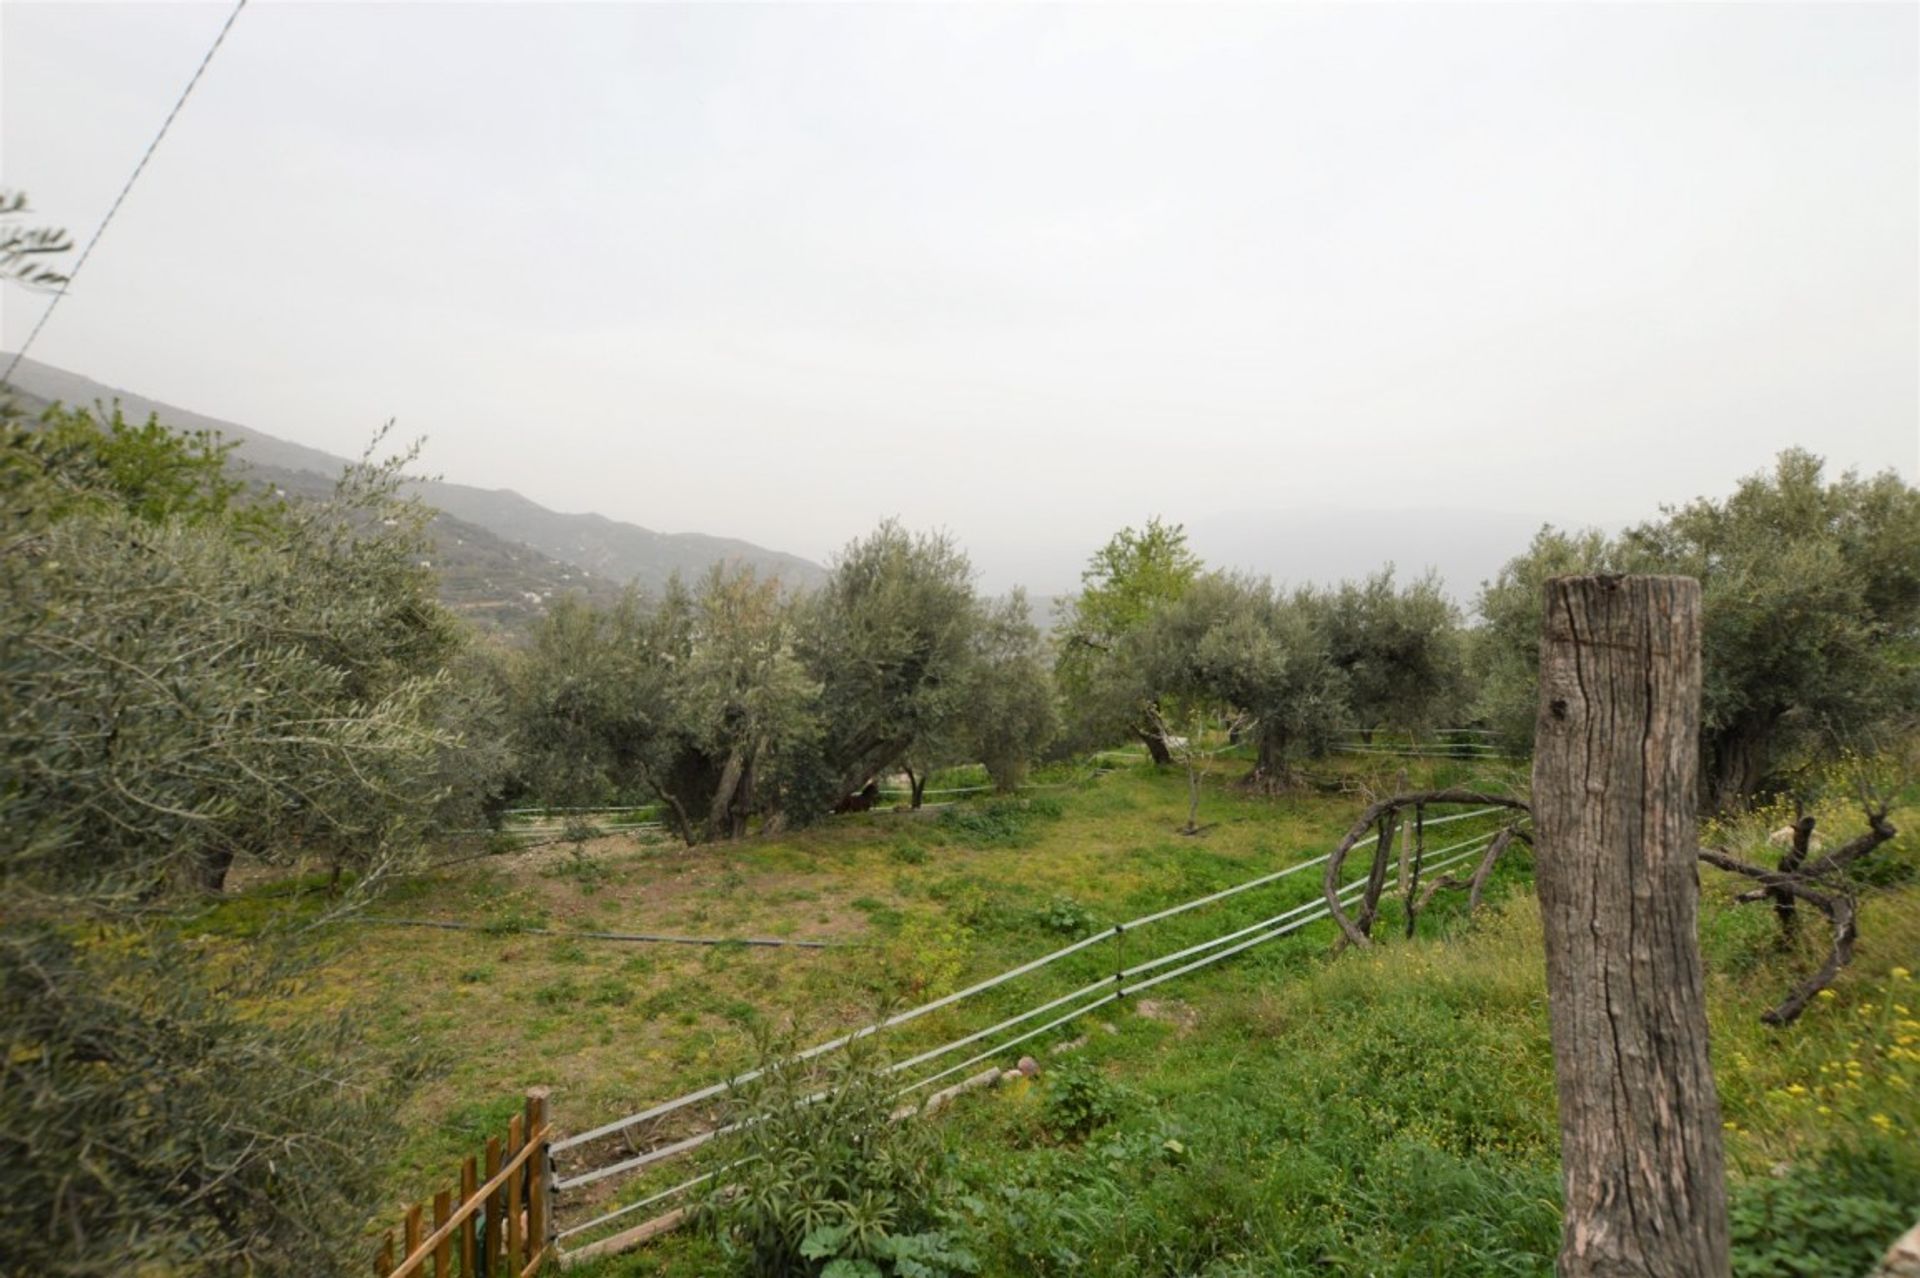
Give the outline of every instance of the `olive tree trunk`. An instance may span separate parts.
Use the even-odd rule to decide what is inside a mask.
[[[1559,1272],[1564,1278],[1724,1278],[1730,1270],[1721,1122],[1709,1056],[1702,967],[1697,941],[1696,818],[1701,685],[1699,584],[1688,577],[1556,577],[1546,587],[1532,796],[1563,1161],[1564,1210]]]

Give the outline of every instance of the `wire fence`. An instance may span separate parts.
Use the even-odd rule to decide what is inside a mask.
[[[1419,732],[1350,727],[1336,732],[1332,748],[1334,752],[1349,755],[1409,758],[1516,761],[1521,757],[1508,752],[1500,742],[1498,733],[1491,729],[1466,727],[1437,728]]]
[[[1267,916],[1185,944],[1173,936],[1168,951],[1127,963],[1127,938],[1149,931],[1163,946],[1168,944],[1166,924],[1190,913],[1284,881],[1326,864],[1330,852],[1108,927],[948,995],[889,1016],[794,1054],[788,1063],[802,1063],[828,1055],[861,1040],[978,1000],[984,1004],[1009,984],[1077,958],[1078,985],[888,1065],[887,1073],[902,1080],[895,1097],[903,1099],[1065,1026],[1087,1014],[1330,918],[1330,910],[1316,878],[1313,895]],[[647,1148],[635,1149],[636,1137],[662,1120],[719,1100],[762,1075],[764,1068],[753,1068],[553,1143],[553,1152],[584,1164],[566,1175],[555,1174],[552,1187],[562,1197],[617,1178],[641,1178],[648,1169],[697,1149],[738,1128],[738,1124],[714,1124]],[[1430,877],[1483,853],[1505,821],[1506,809],[1483,806],[1425,821],[1425,829],[1495,818],[1486,826],[1447,846],[1422,852],[1418,873]],[[667,1202],[723,1174],[725,1167],[708,1170],[559,1230],[561,1240],[597,1231],[642,1210]],[[1343,908],[1351,909],[1366,894],[1366,874],[1337,889]],[[975,1046],[980,1049],[948,1064],[945,1059]],[[1356,842],[1355,848],[1376,844],[1378,833]],[[604,1143],[603,1160],[594,1160],[591,1148]],[[1111,957],[1102,961],[1098,946],[1111,946]]]

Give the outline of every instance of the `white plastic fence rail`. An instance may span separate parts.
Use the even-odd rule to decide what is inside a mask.
[[[791,1061],[801,1062],[841,1048],[884,1029],[903,1024],[972,997],[1124,933],[1265,885],[1326,862],[1329,853],[1100,931],[954,993],[897,1014],[795,1054]],[[724,1093],[731,1088],[760,1077],[764,1070],[756,1068],[552,1144],[555,1154],[622,1131]],[[557,1181],[556,1188],[576,1187],[642,1164],[630,1161]],[[1503,809],[1488,807],[1424,821],[1426,828],[1488,815]],[[1377,833],[1357,842],[1354,847],[1366,846],[1377,840]]]
[[[889,1017],[803,1051],[790,1058],[797,1063],[844,1047],[888,1027],[903,1024],[978,994],[1110,938],[1105,930],[962,990],[913,1009]],[[757,1068],[552,1144],[556,1154],[718,1095],[732,1087],[759,1077],[764,1071]],[[559,1187],[583,1182],[581,1178],[560,1183]]]
[[[1142,962],[982,1030],[891,1066],[887,1073],[903,1072],[1053,1010],[1106,990],[1105,994],[959,1062],[902,1087],[895,1098],[904,1097],[1038,1037],[1100,1007],[1207,966],[1330,917],[1324,897],[1318,897],[1273,917],[1170,954]],[[729,1123],[655,1149],[608,1168],[556,1182],[556,1189],[565,1189],[660,1162],[699,1147],[741,1126]],[[724,1166],[561,1231],[560,1238],[575,1236],[687,1191],[724,1171]],[[1483,852],[1497,835],[1492,831],[1424,854],[1422,873],[1438,873]],[[1129,983],[1126,979],[1235,941],[1240,942],[1141,982]],[[1363,875],[1342,886],[1336,894],[1349,909],[1363,898],[1367,877]],[[1325,856],[1289,869],[1324,863]],[[1489,808],[1460,816],[1487,814],[1501,810]],[[806,1098],[805,1104],[824,1098],[825,1092]],[[1088,940],[1101,939],[1121,929],[1117,928]]]
[[[1127,932],[1274,882],[1326,862],[1329,853],[1189,901],[1107,928],[959,991],[892,1016],[796,1054],[794,1061],[803,1061],[840,1048],[886,1028],[902,1024],[954,1004],[1039,969],[1110,938],[1114,931]],[[729,1087],[756,1079],[763,1071],[755,1069],[554,1143],[556,1154],[721,1094]],[[1490,807],[1424,821],[1428,828],[1503,811]],[[1372,844],[1379,836],[1373,834],[1355,843],[1355,848]]]
[[[502,815],[511,816],[527,816],[620,813],[658,810],[661,805],[657,803],[650,804],[600,807],[580,806],[527,807],[503,810]]]

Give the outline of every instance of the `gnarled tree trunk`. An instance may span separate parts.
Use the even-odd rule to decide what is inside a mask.
[[[210,895],[222,895],[228,872],[235,858],[234,849],[226,846],[216,846],[203,851],[193,867],[193,875],[200,890]]]
[[[1586,576],[1553,579],[1546,588],[1532,797],[1563,1159],[1564,1215],[1558,1271],[1562,1278],[1723,1278],[1731,1268],[1721,1121],[1709,1055],[1702,966],[1697,940],[1696,802],[1700,705],[1700,586],[1692,578]]]
[[[1710,735],[1706,743],[1708,803],[1713,812],[1736,812],[1745,810],[1769,774],[1775,718],[1769,711],[1757,710],[1743,715],[1728,726]]]
[[[710,804],[707,822],[709,838],[733,838],[735,797],[742,780],[748,761],[744,750],[736,745],[729,754]]]
[[[1269,782],[1279,777],[1284,766],[1290,736],[1285,727],[1263,723],[1256,728],[1258,748],[1255,770],[1256,775]]]

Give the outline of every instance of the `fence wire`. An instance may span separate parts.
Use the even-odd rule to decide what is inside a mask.
[[[1096,1009],[1330,918],[1330,909],[1322,895],[1270,917],[1134,965],[890,1066],[888,1074],[904,1074],[965,1047],[985,1042],[1053,1011],[1068,1009],[1039,1026],[1024,1029],[954,1064],[903,1085],[895,1095],[902,1098],[1040,1037]],[[952,1006],[1127,933],[1273,883],[1328,862],[1328,853],[1102,930],[966,988],[796,1053],[788,1063],[800,1063],[833,1052],[861,1039]],[[722,1095],[761,1076],[765,1068],[755,1068],[554,1143],[555,1154],[576,1148]],[[574,1189],[642,1169],[693,1150],[738,1127],[729,1123],[555,1182],[556,1191]],[[673,1197],[711,1179],[725,1168],[701,1175],[566,1229],[560,1237],[576,1236]],[[1483,852],[1498,832],[1489,831],[1421,855],[1421,874],[1436,874]],[[1427,820],[1427,828],[1503,813],[1504,808],[1486,807]],[[1363,896],[1368,876],[1362,875],[1335,892],[1344,909],[1353,907]],[[1377,843],[1377,833],[1356,842],[1355,849]],[[1130,979],[1174,964],[1179,964],[1145,980]]]

